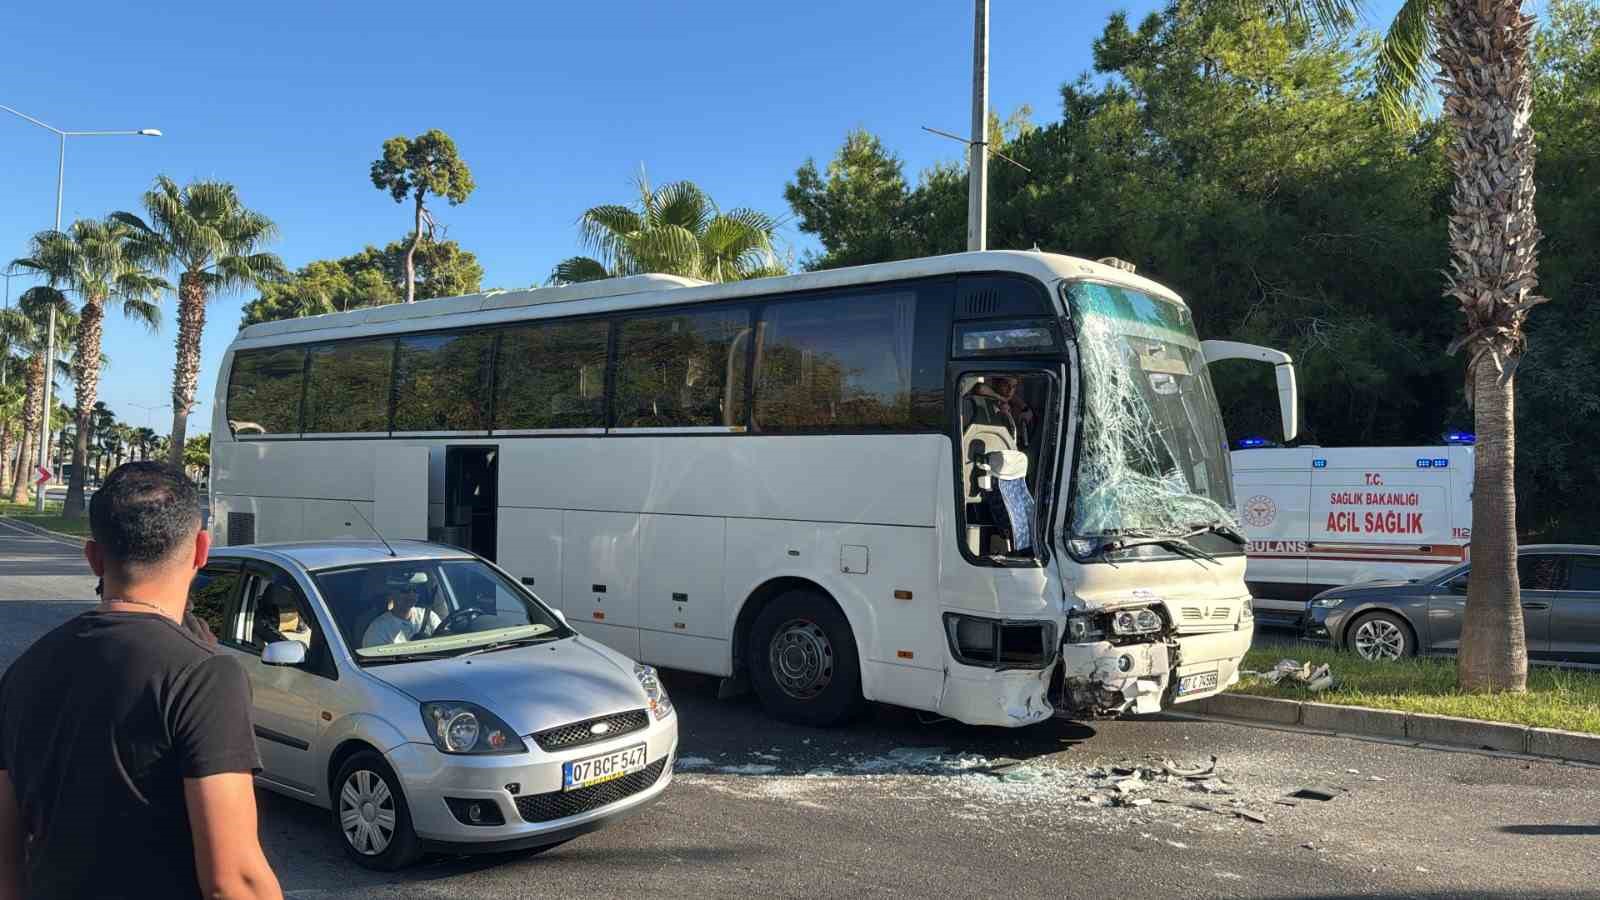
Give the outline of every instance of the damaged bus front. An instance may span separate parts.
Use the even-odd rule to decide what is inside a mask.
[[[1262,347],[1198,340],[1190,311],[1178,297],[1117,261],[1102,261],[1056,282],[1059,364],[1021,358],[1030,341],[1046,347],[1046,336],[1016,326],[1004,339],[966,340],[977,326],[958,325],[953,389],[958,392],[967,501],[964,505],[969,564],[1010,567],[991,573],[988,589],[970,593],[944,616],[954,665],[948,666],[941,711],[962,721],[1015,726],[1058,716],[1083,717],[1156,712],[1164,706],[1209,696],[1233,684],[1253,634],[1253,616],[1245,581],[1245,539],[1235,519],[1229,450],[1207,362],[1241,358],[1277,364],[1286,438],[1296,430],[1293,370],[1287,356]],[[966,363],[974,346],[1008,348],[1013,359]],[[1007,495],[1021,484],[1039,498],[1037,516]],[[1028,533],[1031,518],[1045,534]]]
[[[1203,347],[1197,338],[1190,311],[1177,299],[1113,284],[1078,281],[1063,285],[1082,392],[1076,423],[1076,463],[1065,513],[1063,575],[1066,615],[1056,708],[1071,715],[1156,712],[1165,703],[1179,703],[1213,694],[1238,681],[1238,666],[1254,635],[1251,603],[1244,581],[1246,541],[1235,520],[1228,446]],[[1295,431],[1292,369],[1285,355],[1255,347],[1255,358],[1279,364],[1287,438]],[[1232,358],[1249,345],[1217,343]]]

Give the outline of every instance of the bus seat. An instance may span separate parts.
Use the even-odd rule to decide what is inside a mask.
[[[1002,531],[1009,539],[1011,553],[1030,550],[1033,544],[1032,530],[1035,517],[1035,504],[1027,483],[1028,459],[1025,453],[1013,450],[989,452],[984,465],[994,484],[993,489],[986,494],[997,508],[995,518]]]

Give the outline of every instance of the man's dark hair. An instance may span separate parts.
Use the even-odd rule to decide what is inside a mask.
[[[169,558],[198,529],[200,516],[198,492],[193,482],[178,468],[160,462],[143,461],[127,463],[114,470],[92,497],[89,507],[92,538],[103,548],[108,559],[121,563],[148,564]]]

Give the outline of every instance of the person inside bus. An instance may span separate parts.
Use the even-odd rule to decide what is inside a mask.
[[[387,613],[379,615],[368,627],[364,636],[362,647],[370,647],[407,642],[424,633],[430,634],[441,624],[436,612],[417,606],[417,594],[412,589],[396,589],[388,595],[389,607]]]

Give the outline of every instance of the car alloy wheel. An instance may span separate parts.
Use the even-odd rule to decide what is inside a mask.
[[[1352,644],[1357,654],[1364,659],[1373,661],[1396,660],[1406,655],[1407,637],[1402,627],[1387,617],[1372,616],[1358,623],[1352,638]]]
[[[339,797],[339,816],[341,828],[346,840],[355,851],[365,856],[378,856],[388,849],[396,831],[397,813],[394,798],[384,779],[376,773],[365,769],[359,769],[351,773],[341,789]]]

